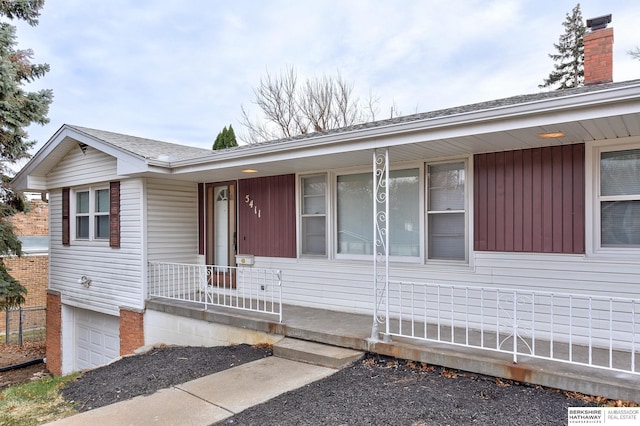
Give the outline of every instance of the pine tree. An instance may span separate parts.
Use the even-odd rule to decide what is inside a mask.
[[[235,133],[231,124],[230,123],[225,139],[225,146],[226,148],[238,146],[236,139]]]
[[[213,150],[216,150],[223,149],[223,140],[224,136],[227,132],[227,130],[226,126],[225,126],[222,131],[220,131],[216,137],[216,138],[212,147]]]
[[[563,89],[581,86],[584,81],[584,47],[583,38],[586,31],[586,27],[583,20],[579,2],[573,9],[571,14],[567,13],[563,25],[565,29],[565,33],[560,36],[558,44],[553,43],[557,53],[548,55],[554,62],[554,69],[539,87],[542,88],[555,87],[558,89]]]
[[[235,135],[234,131],[231,124],[227,130],[226,125],[221,132],[219,132],[214,142],[212,149],[217,150],[238,146]]]
[[[0,106],[0,173],[2,177],[0,183],[0,308],[9,309],[25,302],[26,289],[10,275],[1,258],[8,255],[21,255],[21,243],[15,235],[9,218],[18,212],[27,210],[28,206],[22,195],[14,192],[10,185],[10,165],[19,160],[30,157],[28,150],[36,143],[29,140],[25,128],[33,123],[44,124],[48,122],[47,113],[54,94],[49,90],[43,90],[36,92],[29,92],[24,89],[24,85],[44,76],[49,69],[48,64],[31,64],[32,50],[17,50],[16,27],[3,20],[0,24]],[[45,0],[0,0],[0,17],[11,20],[20,19],[33,26],[37,25],[40,12]]]

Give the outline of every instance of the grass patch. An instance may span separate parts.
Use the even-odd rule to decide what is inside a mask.
[[[72,404],[63,400],[58,391],[68,382],[77,378],[78,374],[59,377],[49,377],[36,380],[26,384],[9,387],[0,393],[0,425],[13,426],[25,426],[38,425],[77,413]]]

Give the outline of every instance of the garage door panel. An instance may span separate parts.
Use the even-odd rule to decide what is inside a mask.
[[[75,343],[75,370],[79,370],[96,367],[107,363],[119,356],[119,318],[114,316],[104,314],[76,308],[75,323],[76,338]]]

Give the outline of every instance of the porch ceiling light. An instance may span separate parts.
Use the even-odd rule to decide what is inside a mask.
[[[241,172],[246,173],[257,173],[258,171],[259,170],[251,169],[243,169],[245,170],[241,170]]]
[[[544,139],[548,139],[561,138],[565,136],[565,135],[563,132],[559,131],[558,132],[554,132],[544,133],[539,134],[538,137]]]

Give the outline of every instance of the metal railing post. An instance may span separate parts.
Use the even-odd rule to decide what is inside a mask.
[[[517,364],[517,343],[518,335],[517,312],[517,293],[515,290],[513,293],[513,337],[512,335],[513,341],[513,362]]]

